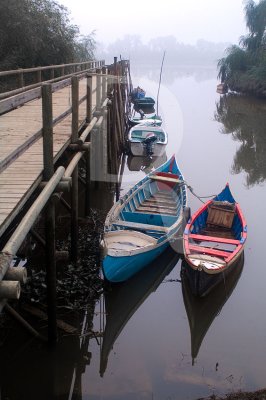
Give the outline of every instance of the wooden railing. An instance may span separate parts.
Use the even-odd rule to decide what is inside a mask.
[[[78,251],[78,164],[82,157],[86,166],[85,181],[85,216],[90,214],[90,186],[92,175],[92,168],[95,164],[96,173],[93,180],[98,181],[103,178],[98,175],[99,170],[106,178],[109,173],[109,165],[111,174],[118,174],[119,158],[123,149],[125,137],[127,100],[129,91],[127,74],[129,70],[127,62],[117,63],[116,57],[113,65],[92,71],[76,72],[69,78],[53,83],[47,82],[34,89],[0,101],[0,112],[7,112],[33,99],[42,98],[42,128],[37,132],[33,133],[29,139],[13,152],[8,159],[3,160],[1,166],[3,170],[17,158],[39,138],[43,136],[43,175],[38,178],[40,193],[14,230],[11,236],[0,251],[0,312],[6,304],[8,299],[18,299],[20,295],[20,283],[25,281],[26,271],[24,267],[15,271],[11,263],[21,245],[45,207],[45,219],[46,239],[41,241],[45,245],[47,263],[46,267],[48,323],[48,340],[54,343],[57,337],[56,326],[56,263],[55,240],[55,197],[61,201],[64,190],[70,191],[71,205],[65,202],[71,214],[71,244],[70,255],[72,261],[77,259]],[[71,125],[71,135],[64,146],[75,153],[67,166],[54,166],[53,139],[53,129],[56,124],[71,113],[72,114]],[[71,86],[71,106],[58,116],[53,119],[53,93],[66,86]],[[86,93],[83,97],[79,96],[79,83],[82,78],[86,78]],[[86,111],[82,122],[79,117],[79,106],[86,101]],[[35,331],[24,321],[24,325],[33,332]],[[92,84],[92,79],[96,80],[96,85]]]
[[[96,68],[101,68],[104,64],[104,60],[98,61],[88,61],[79,63],[75,63],[55,65],[12,70],[4,71],[0,71],[0,82],[2,82],[2,91],[0,86],[0,99],[2,99],[25,91],[39,86],[43,82],[54,82],[64,78],[70,75],[84,71],[92,70]],[[8,78],[10,82],[6,82]]]

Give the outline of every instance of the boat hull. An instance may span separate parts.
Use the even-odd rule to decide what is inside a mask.
[[[194,296],[204,297],[208,295],[218,284],[225,280],[226,277],[241,263],[244,258],[244,251],[241,251],[233,261],[225,268],[219,273],[213,274],[208,273],[203,270],[193,268],[187,261],[187,258],[183,268],[184,272],[188,278],[191,290]]]
[[[148,265],[164,251],[171,243],[167,242],[150,250],[146,252],[141,253],[131,256],[114,257],[107,254],[103,261],[103,268],[104,276],[108,281],[113,282],[122,282],[127,280]]]
[[[183,221],[187,202],[186,188],[183,176],[177,164],[174,155],[169,160],[147,175],[133,187],[118,201],[113,206],[106,217],[102,245],[102,261],[103,273],[106,279],[112,282],[122,282],[127,280],[145,267],[162,253],[183,230],[184,225]]]
[[[222,280],[231,268],[233,268],[237,261],[242,256],[247,237],[247,227],[245,219],[239,205],[233,197],[228,184],[227,184],[220,194],[205,203],[191,218],[186,226],[183,236],[184,255],[188,268],[188,274],[195,292],[199,296],[203,296],[207,294],[209,290]]]

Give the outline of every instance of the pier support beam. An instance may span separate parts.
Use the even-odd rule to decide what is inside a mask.
[[[71,205],[71,247],[70,256],[72,261],[76,261],[78,257],[78,163],[74,169],[72,175]],[[79,107],[79,80],[75,75],[72,79],[72,129],[71,142],[74,143],[78,140],[78,118],[79,117],[78,113]]]
[[[56,269],[55,246],[55,205],[52,199],[50,197],[45,212],[45,231],[46,253],[46,271],[47,293],[47,303],[48,325],[48,339],[51,344],[55,343],[57,339],[56,310]],[[43,175],[45,182],[51,179],[54,173],[53,156],[53,123],[52,100],[52,88],[51,84],[44,84],[42,87],[42,107],[43,129],[43,154],[44,168]]]

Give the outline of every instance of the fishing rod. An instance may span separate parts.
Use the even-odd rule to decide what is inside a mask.
[[[166,52],[164,51],[162,60],[160,74],[159,83],[157,95],[157,116],[158,114],[158,101],[160,88],[161,82],[162,72],[163,66],[165,55]]]

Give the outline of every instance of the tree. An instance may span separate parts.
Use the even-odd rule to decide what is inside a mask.
[[[80,37],[79,28],[75,25],[70,24],[69,17],[69,11],[63,6],[52,0],[1,0],[0,5],[0,69],[21,68],[75,62],[81,61],[85,56],[93,56],[93,52],[95,47],[95,42],[93,36],[88,36],[84,43],[84,37]]]
[[[263,96],[266,96],[266,79],[265,81],[266,72],[266,0],[260,0],[257,5],[253,0],[248,0],[244,8],[245,12],[246,25],[249,31],[248,35],[240,37],[239,46],[234,45],[226,50],[227,54],[226,56],[218,61],[218,77],[221,81],[226,83],[231,90],[253,93]]]

